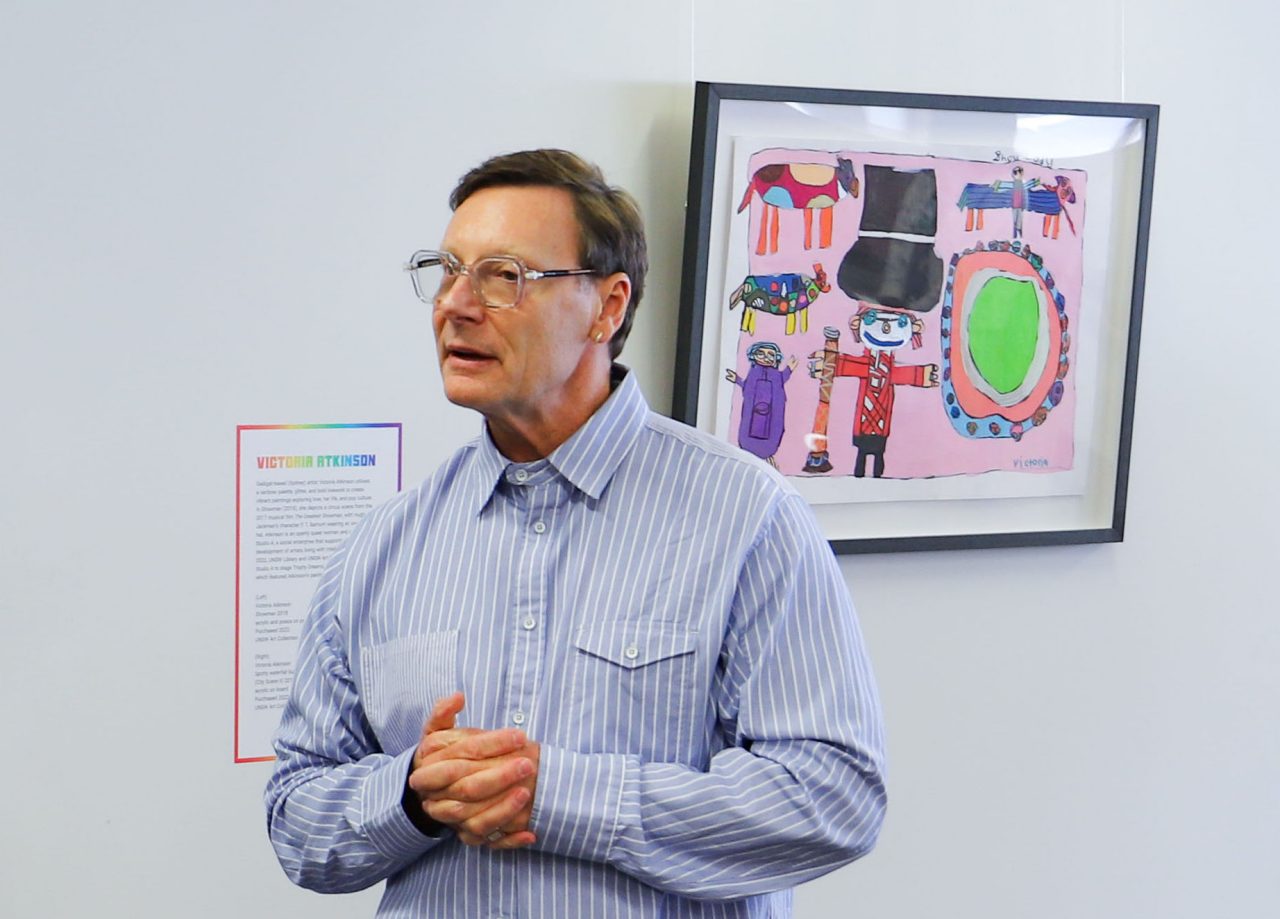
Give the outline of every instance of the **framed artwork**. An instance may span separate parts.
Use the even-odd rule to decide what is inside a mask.
[[[769,461],[806,498],[837,553],[1107,542],[1122,540],[1158,114],[1157,106],[699,83],[696,91],[673,415]]]

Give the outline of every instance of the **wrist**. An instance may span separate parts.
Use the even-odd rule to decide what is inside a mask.
[[[410,786],[407,774],[401,800],[402,808],[408,818],[418,830],[426,836],[433,838],[439,838],[445,834],[446,826],[433,819],[426,813],[422,801]]]

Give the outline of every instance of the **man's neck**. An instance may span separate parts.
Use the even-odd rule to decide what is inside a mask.
[[[584,389],[575,393],[571,404],[548,407],[533,415],[509,418],[486,417],[487,430],[495,446],[503,456],[514,462],[531,462],[546,457],[579,430],[609,398],[612,390],[610,376],[606,373]]]

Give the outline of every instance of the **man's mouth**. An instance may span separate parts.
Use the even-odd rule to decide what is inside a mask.
[[[446,361],[451,363],[455,366],[477,366],[486,362],[494,360],[493,356],[485,352],[463,346],[452,345],[446,347],[445,354]]]
[[[487,361],[494,356],[483,351],[479,351],[475,348],[470,348],[464,347],[459,344],[453,344],[444,349],[444,357],[460,357],[466,361]]]

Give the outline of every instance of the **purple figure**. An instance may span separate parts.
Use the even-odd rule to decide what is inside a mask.
[[[726,380],[743,388],[743,402],[738,441],[741,447],[778,468],[774,456],[783,438],[786,400],[784,388],[798,360],[793,356],[789,359],[787,368],[781,369],[782,353],[777,344],[770,342],[757,342],[748,349],[747,356],[752,365],[744,379],[731,369],[726,370]]]

